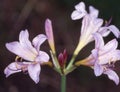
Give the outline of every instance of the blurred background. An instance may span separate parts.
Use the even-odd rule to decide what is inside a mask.
[[[81,24],[81,20],[79,20],[75,21],[71,20],[71,14],[74,9],[74,6],[80,2],[82,0],[0,0],[0,92],[60,92],[60,75],[48,66],[42,66],[42,69],[40,77],[40,81],[37,85],[29,78],[28,74],[21,73],[17,73],[7,78],[5,78],[5,76],[3,72],[6,66],[15,60],[15,55],[8,51],[5,47],[5,43],[18,40],[19,34],[21,30],[28,29],[30,34],[30,40],[31,40],[37,35],[41,33],[45,33],[44,23],[45,23],[46,18],[48,18],[52,20],[52,21],[54,32],[57,54],[61,52],[65,49],[66,49],[69,56],[68,57],[68,62],[77,44],[79,39],[80,33]],[[93,70],[87,67],[78,67],[74,72],[70,73],[67,77],[67,92],[120,92],[120,83],[117,87],[113,81],[109,80],[106,75],[103,75],[99,77],[95,77]],[[118,0],[83,0],[86,4],[88,10],[88,6],[91,5],[98,9],[100,12],[99,17],[105,19],[103,20],[108,20],[112,17],[113,19],[111,24],[112,24],[116,25],[120,30],[120,1]],[[79,54],[79,55],[76,60],[82,59],[86,57],[90,54],[90,52],[94,47],[94,43],[91,43],[83,49]],[[47,40],[41,48],[43,50],[49,53],[49,47],[47,42]],[[118,62],[117,61],[115,70],[118,74],[120,77],[120,63]],[[115,37],[111,33],[110,36],[106,38],[105,39],[106,42]]]

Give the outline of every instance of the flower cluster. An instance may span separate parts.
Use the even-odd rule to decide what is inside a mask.
[[[77,54],[81,49],[83,47],[92,41],[95,40],[95,50],[94,48],[91,52],[91,55],[87,58],[76,63],[76,65],[84,65],[89,66],[94,69],[94,72],[96,76],[100,76],[101,74],[105,74],[112,80],[117,84],[119,83],[119,78],[117,74],[112,70],[116,61],[120,60],[120,50],[117,49],[118,43],[116,39],[114,39],[110,41],[106,44],[104,44],[104,42],[103,37],[104,37],[108,36],[111,31],[118,39],[120,37],[120,33],[117,27],[113,25],[109,25],[109,23],[103,26],[103,19],[99,18],[98,19],[98,15],[99,11],[92,6],[89,7],[89,13],[85,10],[85,6],[84,2],[81,2],[75,6],[75,12],[74,10],[71,16],[73,20],[75,20],[83,18],[82,21],[81,33],[79,42],[77,47],[74,53]]]
[[[81,65],[87,66],[92,68],[93,69],[96,76],[101,76],[99,75],[105,74],[118,85],[119,81],[119,78],[116,72],[113,70],[115,62],[120,60],[120,51],[118,48],[117,50],[118,44],[118,40],[114,39],[105,44],[104,41],[103,37],[107,37],[110,33],[111,32],[115,35],[116,39],[120,37],[120,32],[118,28],[114,25],[110,25],[110,22],[107,22],[104,26],[103,20],[102,18],[98,18],[99,11],[92,6],[89,7],[89,13],[86,11],[84,2],[81,2],[75,6],[75,10],[72,12],[71,16],[72,20],[75,20],[82,19],[82,23],[80,36],[78,44],[69,62],[67,64],[67,53],[65,49],[63,53],[60,53],[57,57],[57,52],[56,52],[54,39],[53,32],[52,23],[50,19],[46,19],[45,24],[45,29],[46,35],[42,34],[37,35],[33,40],[31,43],[29,40],[29,34],[27,30],[23,31],[20,32],[19,38],[19,42],[17,41],[6,43],[6,48],[11,52],[17,55],[17,56],[14,62],[10,64],[5,68],[4,73],[6,74],[6,78],[12,74],[23,71],[23,72],[27,71],[30,77],[35,83],[39,83],[39,77],[41,69],[41,65],[45,64],[50,65],[46,62],[49,62],[52,67],[53,68],[61,75],[66,75]],[[89,56],[82,60],[80,60],[74,63],[78,54],[82,49],[84,47],[90,43],[90,42],[95,41],[95,47],[91,52]],[[53,62],[49,61],[49,55],[45,52],[40,50],[40,47],[47,38],[50,48],[50,50],[52,61]]]

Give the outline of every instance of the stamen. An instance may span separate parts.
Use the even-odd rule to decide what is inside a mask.
[[[15,61],[18,61],[16,62],[21,61],[22,61],[22,58],[18,56],[16,56]]]

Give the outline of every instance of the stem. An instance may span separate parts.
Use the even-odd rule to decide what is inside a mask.
[[[70,59],[70,63],[68,65],[66,69],[70,69],[68,68],[72,67],[72,65],[77,55],[73,55],[71,61]]]
[[[78,54],[84,46],[85,46],[83,42],[79,42],[77,47],[74,52],[69,64],[68,65],[66,69],[69,70],[72,66],[73,68],[73,64]]]
[[[61,78],[61,92],[66,92],[66,75],[62,75]]]

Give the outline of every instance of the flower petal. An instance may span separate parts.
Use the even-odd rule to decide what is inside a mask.
[[[75,6],[75,9],[77,10],[73,11],[73,13],[71,15],[72,20],[75,20],[80,19],[86,15],[87,13],[85,9],[85,5],[84,2],[81,2]]]
[[[103,53],[103,52],[100,53],[99,60],[100,60],[99,63],[100,64],[102,65],[107,64],[111,62],[115,63],[116,61],[120,60],[120,50],[115,50],[111,52],[109,52]],[[101,54],[102,53],[102,56]]]
[[[28,65],[28,71],[29,75],[33,81],[37,84],[39,81],[39,77],[41,69],[40,64],[32,64]]]
[[[75,9],[79,11],[85,11],[85,3],[83,2],[78,3],[80,4],[75,5]]]
[[[39,62],[40,64],[46,62],[50,61],[49,60],[49,56],[46,52],[42,51],[41,52],[40,50],[39,55],[36,59],[35,61]]]
[[[4,73],[6,76],[7,77],[11,75],[12,74],[19,72],[21,72],[21,70],[17,68],[16,63],[17,62],[14,62],[10,64],[5,68]]]
[[[23,31],[21,31],[19,36],[19,40],[21,45],[24,49],[25,51],[26,49],[26,52],[30,53],[37,54],[36,49],[34,48],[29,40],[29,34],[27,30]]]
[[[110,33],[111,32],[107,30],[107,27],[102,27],[98,30],[98,34],[99,33],[104,37],[108,36]]]
[[[95,18],[97,18],[99,13],[99,11],[92,6],[90,6],[89,9],[90,13],[90,17],[91,16]]]
[[[40,45],[47,39],[46,36],[44,34],[40,34],[36,36],[33,40],[34,41],[32,41],[34,46],[37,50],[39,53]]]
[[[114,70],[108,69],[103,73],[107,75],[109,79],[114,81],[117,86],[119,83],[119,78],[117,74],[115,73],[117,72],[112,71]]]
[[[92,57],[93,55],[94,59],[97,59],[98,57],[98,50],[96,49],[94,49],[90,52],[92,52]]]
[[[114,25],[110,25],[108,28],[118,39],[120,37],[120,33],[119,29],[115,26]]]
[[[94,67],[94,72],[96,76],[100,76],[103,72],[103,67],[97,63],[98,62],[97,60],[95,64]]]
[[[34,61],[34,60],[36,56],[35,54],[31,53],[27,50],[23,48],[19,42],[12,42],[10,43],[6,43],[6,48],[13,53],[19,56],[20,57],[21,57],[26,60],[30,61]]]
[[[109,52],[110,53],[112,51],[117,49],[118,45],[118,43],[116,39],[114,39],[110,41],[101,49],[103,53],[105,53]]]
[[[99,33],[95,33],[93,34],[95,41],[95,47],[96,49],[101,48],[104,46],[104,42],[102,37]]]

